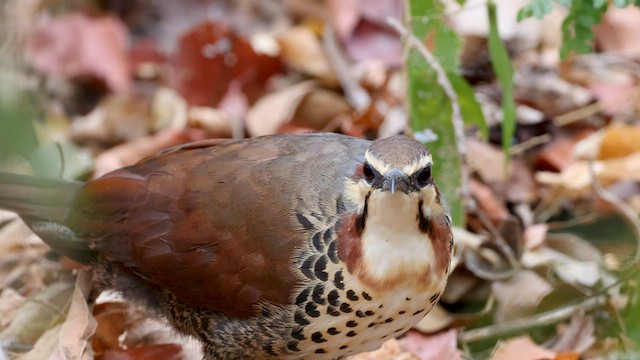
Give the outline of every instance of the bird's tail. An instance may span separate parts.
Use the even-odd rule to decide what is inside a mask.
[[[37,235],[56,251],[73,259],[83,262],[90,260],[93,256],[87,242],[76,237],[72,230],[65,226],[65,222],[72,202],[82,183],[68,180],[44,178],[0,172],[0,209],[6,210],[17,213]]]

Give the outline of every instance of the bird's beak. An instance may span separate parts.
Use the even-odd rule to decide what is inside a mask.
[[[410,192],[411,188],[410,183],[407,178],[403,172],[397,169],[393,169],[386,174],[383,181],[381,188],[382,192],[388,190],[393,194],[397,190],[406,193]]]

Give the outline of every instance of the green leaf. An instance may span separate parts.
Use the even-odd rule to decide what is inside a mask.
[[[434,132],[436,139],[425,144],[434,156],[434,176],[449,206],[454,226],[464,226],[464,207],[459,195],[459,190],[461,186],[461,162],[456,145],[456,137],[451,119],[452,113],[451,102],[438,82],[436,73],[416,50],[412,49],[409,54],[407,61],[409,115],[411,127],[416,135],[429,131]],[[460,43],[455,33],[451,30],[443,19],[444,7],[439,1],[410,0],[411,30],[421,40],[429,37],[435,45],[434,54],[449,74],[456,73],[458,64],[458,54]]]
[[[516,109],[513,94],[513,67],[504,45],[499,34],[497,22],[496,6],[494,2],[490,0],[487,4],[487,8],[489,21],[489,52],[491,59],[493,69],[501,86],[503,94],[502,101],[503,120],[502,121],[502,143],[506,157],[515,131]]]
[[[473,125],[477,127],[483,139],[488,139],[488,128],[480,105],[475,98],[475,94],[473,89],[464,78],[454,73],[447,72],[447,75],[458,97],[458,100],[465,125]]]
[[[561,49],[561,58],[564,59],[572,52],[580,54],[590,52],[591,50],[594,37],[592,27],[600,22],[602,15],[607,10],[607,2],[581,0],[583,1],[572,1],[567,17],[563,21],[562,25],[563,43]]]
[[[537,19],[541,19],[553,10],[553,4],[552,0],[532,0],[531,3],[521,8],[518,12],[517,17],[517,21],[521,21],[530,17],[534,15]]]

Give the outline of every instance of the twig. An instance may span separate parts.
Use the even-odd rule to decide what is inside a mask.
[[[608,100],[599,100],[599,101],[558,116],[556,116],[553,120],[554,125],[558,127],[562,127],[581,120],[589,116],[594,115],[603,110],[604,110],[604,105]],[[635,89],[621,96],[622,99],[632,99],[637,98],[640,94],[640,88]]]
[[[467,209],[473,208],[474,204],[471,200],[470,191],[468,186],[469,176],[467,157],[466,143],[464,133],[464,124],[461,113],[458,97],[443,68],[437,59],[426,47],[423,43],[404,26],[400,22],[393,18],[387,17],[386,21],[388,25],[404,38],[412,48],[416,49],[432,68],[436,73],[438,82],[451,102],[452,112],[452,121],[456,140],[456,144],[461,161],[461,171],[462,183],[460,191],[461,198]]]
[[[637,245],[634,257],[634,261],[636,262],[640,261],[640,220],[633,209],[626,203],[602,187],[598,178],[595,172],[593,159],[588,159],[588,166],[592,182],[592,185],[596,195],[602,200],[614,206],[630,225],[634,233]]]
[[[333,26],[328,23],[323,30],[323,43],[327,57],[332,67],[336,74],[338,80],[343,89],[347,102],[355,109],[361,113],[367,110],[371,104],[371,98],[367,91],[361,86],[351,73],[347,62],[344,57],[336,39],[336,35]]]
[[[594,297],[590,297],[579,303],[562,307],[530,317],[492,325],[462,332],[458,336],[458,341],[462,343],[472,342],[499,337],[503,337],[508,335],[530,331],[532,328],[551,325],[570,318],[575,311],[590,311],[605,303],[607,299],[606,294]]]
[[[536,146],[549,142],[552,138],[550,134],[545,134],[533,137],[521,143],[512,146],[509,150],[509,155],[512,156],[518,155]]]

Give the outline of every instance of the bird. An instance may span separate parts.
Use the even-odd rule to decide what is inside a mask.
[[[212,139],[172,147],[137,163],[86,182],[0,173],[0,208],[18,213],[25,223],[55,251],[89,266],[96,289],[114,289],[155,316],[164,317],[178,332],[196,338],[202,345],[204,359],[339,359],[380,347],[382,343],[406,332],[430,311],[444,290],[450,270],[453,247],[452,222],[445,203],[433,179],[433,155],[420,143],[402,134],[372,141],[331,133],[277,134],[240,140]]]

